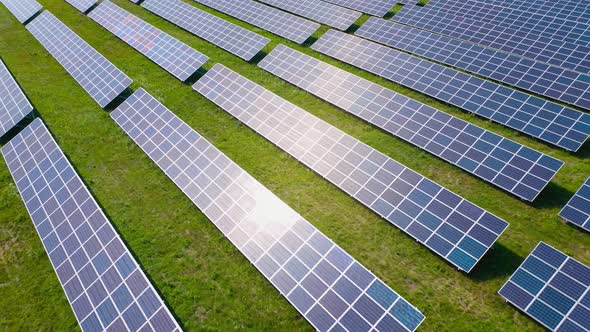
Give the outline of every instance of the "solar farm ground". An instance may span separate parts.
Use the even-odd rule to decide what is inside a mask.
[[[540,240],[544,241],[586,264],[590,264],[590,236],[576,227],[562,222],[557,213],[590,174],[590,144],[574,155],[552,147],[352,67],[190,1],[185,1],[272,39],[266,51],[281,43],[301,51],[564,161],[565,166],[534,203],[528,204],[399,139],[393,137],[298,89],[262,70],[204,41],[125,0],[113,2],[209,56],[206,70],[219,62],[247,77],[509,222],[510,226],[498,242],[469,275],[457,271],[434,254],[296,161],[172,76],[62,0],[40,0],[41,4],[134,80],[133,88],[143,87],[307,219],[423,312],[427,317],[419,329],[426,331],[542,331],[538,324],[503,301],[496,292]],[[185,330],[312,330],[310,326],[296,311],[118,127],[110,118],[6,9],[0,5],[0,55],[130,248]],[[0,330],[75,330],[79,327],[3,160],[0,164]]]

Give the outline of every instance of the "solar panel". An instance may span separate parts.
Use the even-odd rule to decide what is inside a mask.
[[[359,36],[430,59],[471,72],[538,94],[586,109],[590,109],[590,76],[578,73],[541,62],[501,52],[475,44],[404,25],[392,21],[373,18],[369,18],[356,33]]]
[[[208,41],[245,60],[249,61],[257,54],[268,44],[270,40],[255,33],[240,27],[178,0],[147,0],[141,3],[142,7],[180,27]]]
[[[587,4],[585,8],[579,8],[580,16],[585,12],[586,14],[586,19],[578,20],[573,17],[564,18],[556,15],[551,12],[536,13],[532,12],[528,9],[520,9],[497,5],[492,2],[484,5],[479,1],[448,0],[436,6],[430,5],[426,7],[407,7],[405,10],[423,13],[427,12],[436,15],[437,12],[444,12],[459,16],[471,18],[503,27],[513,29],[522,33],[532,33],[541,36],[553,39],[560,40],[587,46],[590,41],[590,27],[587,23],[590,17]]]
[[[463,271],[469,272],[488,250],[507,227],[507,223],[352,137],[225,67],[218,64],[196,83],[193,88],[298,160],[303,163],[372,210]]]
[[[327,2],[355,10],[372,15],[382,17],[386,15],[394,6],[400,0],[323,0]]]
[[[7,133],[11,129],[33,111],[33,107],[28,100],[7,68],[2,60],[0,58],[0,137]]]
[[[195,1],[241,20],[285,38],[300,44],[306,41],[320,26],[316,23],[250,0],[193,0]]]
[[[101,107],[105,107],[131,84],[132,80],[54,16],[47,9],[38,16],[26,26],[31,33],[65,69],[91,96]]]
[[[122,331],[154,330],[159,331],[181,331],[171,314],[112,225],[108,220],[41,120],[37,119],[2,148],[2,152],[19,191],[74,313],[83,331],[97,331],[101,330]]]
[[[25,22],[42,9],[42,6],[35,0],[0,0],[0,1],[17,19],[21,23]]]
[[[362,14],[359,12],[335,5],[319,0],[259,0],[259,1],[270,5],[296,14],[338,29],[345,30],[352,26]]]
[[[287,47],[279,44],[258,66],[333,104],[465,170],[517,196],[530,201],[534,200],[564,163],[563,162],[473,125],[400,94]]]
[[[549,330],[562,332],[571,331],[590,331],[590,268],[541,241],[526,259],[499,291],[500,295],[507,301],[540,323]]]
[[[325,34],[313,45],[313,49],[321,52],[368,71],[441,100],[529,135],[571,151],[577,151],[584,143],[590,134],[590,115],[486,80],[426,60],[353,36],[332,30]]]
[[[209,58],[171,36],[112,3],[108,1],[104,1],[88,15],[91,18],[167,71],[182,81],[186,80],[198,70]]]
[[[590,47],[544,37],[529,33],[521,33],[517,30],[505,28],[481,21],[441,12],[434,14],[409,11],[401,11],[393,18],[399,22],[461,39],[488,46],[503,51],[576,71],[580,73],[590,73]]]
[[[98,0],[64,0],[68,3],[77,9],[81,12],[85,13],[87,11],[93,6],[96,4]]]
[[[566,220],[590,232],[590,176],[577,192],[563,208],[560,212],[559,215]]]
[[[308,222],[145,91],[140,89],[110,115],[116,122],[241,252],[318,331],[366,330],[391,331],[414,331],[424,318],[422,314]]]

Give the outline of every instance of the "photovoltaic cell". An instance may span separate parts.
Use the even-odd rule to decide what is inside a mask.
[[[386,15],[394,6],[396,3],[401,2],[398,0],[324,0],[324,1],[344,7],[348,8],[372,15],[382,17]]]
[[[140,89],[110,115],[115,121],[246,257],[318,331],[368,331],[373,329],[379,331],[414,331],[424,318],[422,314],[303,218],[145,91]]]
[[[306,41],[320,26],[319,24],[282,11],[251,0],[193,0],[195,1],[241,20],[285,38],[300,44]]]
[[[341,30],[345,30],[352,26],[362,14],[359,12],[342,7],[319,0],[259,0],[259,1],[270,5],[299,15]]]
[[[90,12],[88,16],[130,45],[170,73],[182,81],[184,81],[197,71],[209,58],[171,36],[112,3],[108,1],[104,1],[97,7]]]
[[[68,3],[77,9],[81,12],[85,13],[87,11],[93,6],[96,4],[98,0],[64,0]]]
[[[142,7],[203,39],[208,41],[245,60],[249,61],[269,43],[269,39],[212,15],[195,7],[177,0],[147,0],[141,3]]]
[[[590,76],[578,73],[545,63],[498,51],[468,42],[400,24],[392,21],[375,18],[371,18],[355,33],[359,36],[408,52],[493,79],[538,94],[590,110]]]
[[[530,201],[534,200],[563,164],[563,162],[473,125],[405,96],[282,45],[278,45],[267,57],[260,62],[260,67],[333,104],[465,170],[517,196]]]
[[[590,331],[590,268],[541,241],[500,290],[499,294],[507,301],[540,323],[549,330],[561,332],[578,331]]]
[[[218,64],[193,86],[196,90],[298,160],[303,163],[369,208],[463,271],[469,272],[507,227],[507,223],[415,172],[307,112],[223,66]]]
[[[158,331],[181,331],[172,315],[90,193],[41,120],[37,119],[2,148],[2,152],[19,191],[70,304],[83,331],[101,331],[107,329],[121,331],[153,330]]]
[[[590,176],[577,192],[563,208],[560,212],[559,215],[566,220],[590,232]]]
[[[420,58],[353,36],[332,30],[322,36],[312,47],[318,51],[423,93],[550,143],[571,151],[577,151],[584,143],[590,134],[590,115],[486,80]]]
[[[393,18],[398,22],[411,25],[450,36],[491,47],[495,49],[569,69],[585,74],[590,73],[590,47],[540,36],[529,33],[521,33],[517,30],[504,28],[490,23],[441,12],[435,14],[423,13],[416,14],[412,11],[401,11]]]
[[[35,0],[0,0],[0,1],[17,19],[21,23],[25,22],[42,9],[42,6]]]
[[[5,134],[29,114],[33,111],[33,107],[30,103],[2,60],[0,58],[0,137]]]
[[[132,80],[54,16],[47,9],[38,16],[26,26],[31,33],[90,95],[101,107],[105,107],[131,84]]]

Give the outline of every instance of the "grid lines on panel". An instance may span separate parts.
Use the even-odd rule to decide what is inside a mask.
[[[372,15],[382,17],[386,15],[394,6],[400,0],[322,0],[336,5],[337,5],[355,10]]]
[[[533,34],[520,33],[514,29],[503,28],[490,23],[454,15],[443,13],[432,14],[426,13],[415,14],[411,11],[401,11],[393,18],[398,22],[411,25],[450,36],[480,44],[510,53],[569,69],[585,74],[590,73],[590,47],[543,37]]]
[[[359,12],[332,4],[321,0],[259,0],[259,1],[267,4],[299,15],[341,30],[345,30],[352,26],[362,14]]]
[[[229,52],[245,60],[249,61],[269,43],[269,39],[212,15],[195,7],[177,0],[147,0],[141,3],[142,7],[203,39],[208,41]]]
[[[77,9],[81,12],[84,13],[97,3],[98,0],[64,0],[68,3]]]
[[[404,53],[354,36],[331,30],[325,34],[313,45],[313,49],[331,56],[385,78],[411,88],[529,135],[571,151],[577,151],[583,145],[590,135],[590,115],[493,82]]]
[[[60,21],[48,11],[44,11],[26,26],[31,33],[101,107],[105,107],[131,84],[132,80]]]
[[[517,196],[530,201],[534,200],[561,167],[563,162],[452,116],[393,91],[282,45],[278,45],[258,66],[366,121],[423,149]]]
[[[300,44],[306,41],[320,26],[316,23],[251,0],[193,0],[195,1],[263,29]]]
[[[463,271],[469,272],[488,250],[507,227],[507,223],[399,163],[249,80],[221,65],[217,65],[193,86],[197,91],[323,177]]]
[[[21,23],[25,22],[42,9],[42,6],[35,0],[0,0],[6,7],[17,19]]]
[[[356,35],[433,60],[471,72],[538,94],[590,110],[590,76],[578,73],[541,62],[501,52],[472,43],[404,25],[391,21],[374,18],[370,18],[356,33]]]
[[[108,1],[103,1],[100,5],[93,10],[88,16],[92,19],[143,54],[167,71],[182,81],[186,80],[200,68],[208,59],[208,57],[137,17],[114,4]]]
[[[499,294],[507,301],[540,323],[549,330],[561,332],[574,331],[590,331],[590,267],[586,266],[543,242],[540,242],[500,290]]]
[[[122,331],[137,331],[141,329],[163,331],[181,331],[172,315],[90,193],[41,120],[36,119],[1,149],[18,189],[68,300],[83,331],[99,331],[107,329]]]
[[[559,214],[563,218],[569,222],[574,224],[590,232],[590,177],[589,177],[570,200],[562,209]]]
[[[450,13],[454,15],[472,18],[506,28],[510,28],[522,33],[532,33],[548,38],[565,41],[582,45],[588,45],[590,41],[590,25],[588,25],[589,13],[588,8],[578,8],[580,17],[586,13],[586,21],[567,18],[566,19],[556,16],[552,13],[534,13],[528,10],[499,6],[489,3],[483,4],[479,1],[474,1],[448,0],[443,4],[436,6],[406,8],[406,10],[417,11],[421,14],[427,12],[435,14],[438,12]]]
[[[115,121],[241,252],[318,331],[368,331],[372,329],[380,331],[414,331],[424,318],[422,314],[308,222],[145,91],[140,89],[110,115]]]
[[[10,73],[4,62],[0,59],[0,137],[5,134],[30,113],[33,111],[33,107],[28,100],[14,78]]]

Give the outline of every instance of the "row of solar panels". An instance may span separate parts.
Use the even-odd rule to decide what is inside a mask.
[[[454,264],[463,268],[466,266],[469,268],[470,264],[474,264],[473,260],[473,256],[477,256],[480,252],[482,256],[486,249],[481,247],[482,242],[490,239],[485,232],[477,231],[472,232],[472,234],[464,234],[461,243],[453,243],[453,234],[448,232],[454,228],[452,227],[458,228],[465,227],[464,220],[458,219],[451,221],[447,226],[443,221],[442,225],[439,220],[437,225],[436,217],[432,218],[432,213],[430,216],[424,213],[415,216],[423,219],[410,220],[412,219],[412,205],[406,204],[404,208],[404,202],[408,202],[416,206],[420,207],[420,204],[428,204],[428,194],[437,193],[437,189],[424,180],[415,182],[417,174],[405,171],[402,166],[398,164],[392,164],[388,165],[386,161],[378,160],[382,158],[388,158],[383,156],[380,158],[371,151],[364,151],[359,146],[363,145],[359,142],[351,144],[349,137],[345,139],[339,136],[336,129],[332,127],[335,136],[329,136],[324,138],[327,140],[320,140],[324,137],[321,137],[316,147],[308,145],[296,146],[295,147],[292,152],[287,150],[287,148],[293,147],[293,143],[297,143],[297,140],[293,140],[293,137],[288,137],[291,141],[285,138],[281,139],[277,137],[273,137],[275,143],[290,153],[294,154],[303,150],[304,154],[299,157],[303,162],[307,164],[319,173],[325,176],[338,186],[337,180],[341,181],[340,187],[353,195],[363,203],[368,205],[376,198],[371,198],[371,195],[375,196],[375,191],[381,190],[376,185],[384,186],[383,181],[387,181],[382,176],[389,174],[390,180],[394,182],[400,179],[393,188],[390,188],[390,191],[399,195],[401,189],[403,195],[404,186],[410,185],[410,191],[404,193],[408,195],[407,200],[402,202],[396,201],[394,205],[399,204],[398,209],[394,206],[392,211],[391,200],[392,197],[390,193],[384,192],[384,194],[381,198],[374,201],[375,205],[373,209],[385,217],[389,216],[403,225],[398,224],[398,226],[427,245],[438,253],[445,257]],[[362,159],[365,158],[365,165],[359,164],[358,169],[364,171],[365,174],[361,174],[364,172],[359,172],[357,176],[352,176],[348,179],[342,179],[342,173],[339,177],[335,171],[333,174],[334,179],[328,177],[331,173],[322,174],[321,172],[326,169],[326,165],[321,165],[320,162],[326,163],[330,161],[330,159],[317,159],[321,157],[322,148],[325,154],[326,146],[329,144],[327,139],[331,139],[333,142],[337,142],[341,139],[342,146],[333,145],[339,148],[333,152],[346,150],[341,150],[347,147],[352,150],[345,155],[351,159],[342,158],[341,167],[350,167],[351,163],[354,168],[354,159],[360,157]],[[195,85],[195,89],[205,91],[214,91],[215,93],[209,96],[212,100],[215,98],[221,98],[214,101],[219,104],[227,110],[230,108],[240,95],[231,95],[232,91],[226,89],[225,94],[221,91],[215,91],[215,86],[220,90],[219,86],[223,86],[223,84],[219,85],[219,82],[212,78],[209,82],[205,77]],[[385,163],[381,165],[382,169],[389,172],[384,172],[380,175],[375,175],[373,183],[367,182],[365,188],[362,187],[362,183],[363,175],[365,178],[369,169],[380,165],[378,162]],[[436,198],[432,197],[429,199],[434,201],[428,206],[431,208],[430,212],[438,215],[438,213],[444,213],[444,209],[439,208],[446,206],[443,204],[452,204],[452,199],[443,197],[444,190],[441,192],[439,188],[440,199],[443,205],[435,206]],[[224,73],[228,76],[221,74],[224,70],[228,71],[228,69],[219,66],[210,71],[212,76],[218,76],[218,80],[220,78],[230,79],[230,81],[234,79],[239,79],[235,73]],[[479,227],[485,231],[487,226],[488,231],[495,228],[501,233],[502,227],[505,228],[501,223],[494,226],[493,219],[482,218],[481,220],[484,227]],[[477,210],[473,210],[474,206],[470,207],[467,205],[463,210],[466,215],[469,215],[467,219],[472,216],[477,216]],[[252,88],[264,89],[256,86],[253,83],[241,78],[242,81],[237,81],[243,85],[254,85]],[[428,226],[436,228],[434,232],[428,230]],[[304,132],[306,138],[310,134],[309,130]],[[302,134],[295,131],[289,134],[293,135]],[[293,116],[292,119],[298,119],[301,114],[297,116]],[[466,217],[458,214],[453,218],[462,217]],[[186,182],[182,182],[180,186],[186,185]],[[478,228],[472,226],[472,230],[477,230]],[[463,202],[459,201],[459,209]],[[396,212],[398,213],[395,219],[393,217]],[[412,186],[416,186],[412,192],[411,188]],[[409,194],[411,190],[413,196],[412,198]],[[406,217],[404,218],[408,221],[403,221],[404,219],[398,216]],[[496,240],[492,238],[491,245]],[[366,161],[372,161],[373,166],[369,163]],[[273,122],[269,122],[267,126],[273,124]],[[290,125],[294,125],[294,123],[284,123]],[[426,201],[424,201],[424,194],[426,194]],[[333,158],[333,155],[324,155]],[[317,123],[312,125],[320,127]],[[202,86],[197,84],[204,82]],[[313,120],[321,121],[318,118]],[[253,99],[256,95],[255,93],[252,97]],[[291,105],[293,108],[297,109],[295,106]],[[384,168],[387,164],[389,168]],[[218,213],[223,211],[218,209]],[[333,171],[338,169],[334,167]],[[448,216],[444,218],[450,218],[452,217]],[[354,151],[355,147],[358,151]],[[349,187],[352,185],[357,185],[352,187]],[[385,197],[385,193],[389,194]],[[419,197],[421,193],[423,197]],[[355,155],[360,156],[355,158]],[[315,168],[311,165],[316,165]],[[387,210],[387,213],[382,212]],[[362,156],[364,152],[366,155]],[[281,132],[279,129],[277,132]],[[354,155],[353,152],[357,152]],[[345,160],[348,163],[344,163]],[[421,184],[424,187],[420,187]],[[401,199],[405,199],[402,196]],[[441,231],[438,234],[437,231]],[[449,248],[449,242],[451,245]],[[478,244],[481,246],[478,248]],[[357,195],[354,194],[356,191]],[[330,125],[324,124],[326,126]],[[371,158],[374,154],[375,156]],[[404,226],[403,224],[407,222]],[[268,61],[272,62],[273,60]]]

